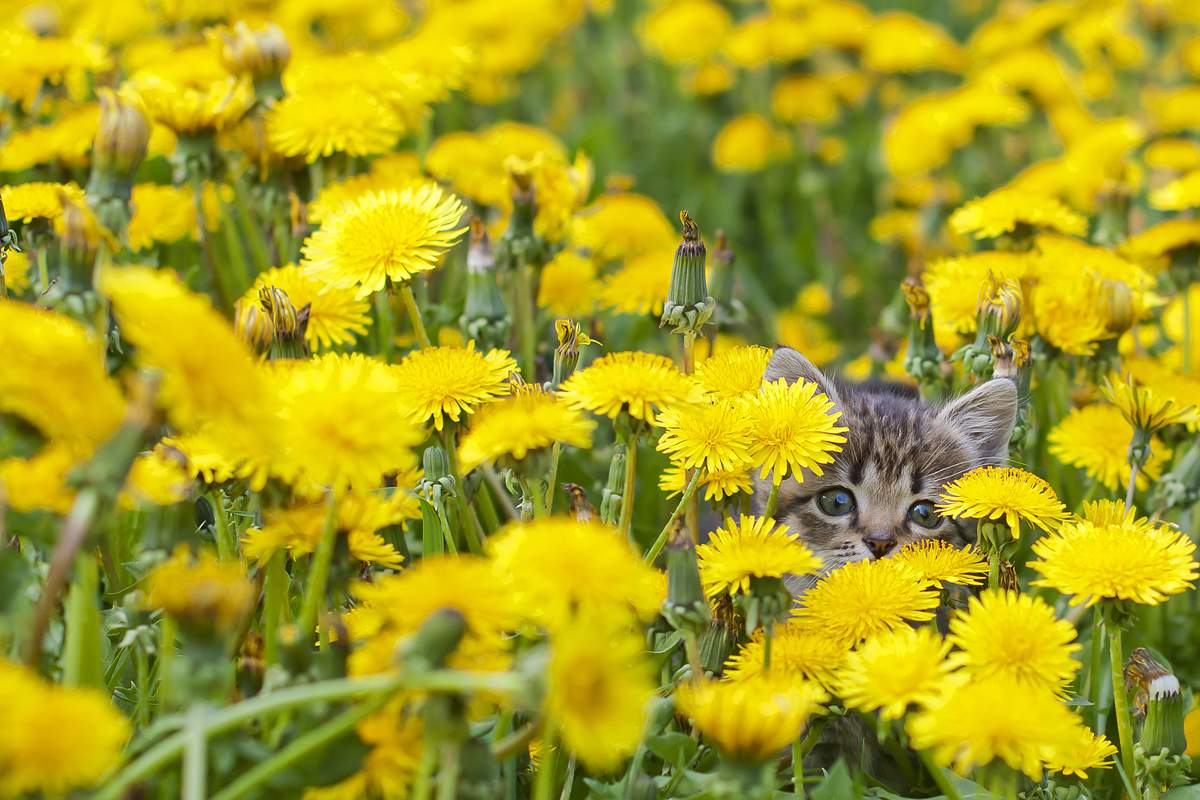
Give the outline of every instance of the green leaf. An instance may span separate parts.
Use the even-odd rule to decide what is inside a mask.
[[[665,762],[674,766],[679,767],[689,762],[695,755],[699,746],[691,736],[678,732],[667,732],[660,735],[651,737],[646,740],[646,745],[650,752]]]
[[[1200,785],[1185,786],[1177,787],[1168,791],[1162,795],[1162,800],[1200,800]]]
[[[862,790],[856,786],[843,759],[839,759],[819,784],[811,791],[810,796],[815,800],[846,800],[850,798],[862,797]]]

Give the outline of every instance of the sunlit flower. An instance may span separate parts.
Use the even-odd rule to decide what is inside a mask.
[[[460,226],[466,210],[461,201],[431,183],[399,190],[384,190],[363,196],[339,209],[304,242],[302,268],[330,285],[340,288],[355,288],[358,297],[365,297],[383,288],[388,281],[403,283],[416,274],[434,269],[445,252],[459,239],[466,228]]]
[[[923,539],[903,546],[893,558],[910,566],[920,575],[922,580],[929,581],[939,588],[944,583],[966,586],[980,585],[988,572],[988,564],[979,552],[972,548],[958,548],[940,539]]]
[[[239,562],[221,562],[210,551],[203,551],[197,557],[190,554],[186,547],[180,546],[169,559],[158,566],[147,576],[146,603],[150,608],[161,609],[181,622],[215,632],[232,632],[253,607],[257,595]]]
[[[743,516],[735,523],[730,523],[714,532],[707,543],[698,545],[696,549],[701,579],[707,596],[711,597],[723,593],[747,593],[753,578],[780,578],[789,574],[801,575],[818,571],[822,563],[795,533],[790,533],[786,527],[769,518]]]
[[[894,559],[853,562],[833,570],[804,595],[798,617],[827,635],[848,643],[856,643],[875,635],[906,626],[910,622],[931,620],[940,598],[932,585],[921,580],[913,568]]]
[[[369,303],[365,300],[357,297],[353,289],[323,285],[320,280],[295,265],[268,269],[258,274],[254,284],[240,299],[240,303],[257,303],[259,290],[265,287],[282,290],[291,303],[298,311],[308,307],[307,325],[305,329],[305,338],[313,349],[326,348],[348,344],[367,332],[369,321]]]
[[[424,739],[424,730],[420,718],[414,714],[401,713],[404,709],[388,707],[368,717],[357,725],[356,731],[360,740],[371,748],[363,759],[361,769],[349,778],[329,786],[304,788],[303,800],[359,800],[364,797],[397,798],[407,796],[420,767],[420,753]]]
[[[134,76],[132,84],[143,101],[151,117],[181,135],[196,135],[224,130],[233,126],[254,103],[254,95],[249,79],[229,77],[200,86],[174,81],[152,74],[143,74]]]
[[[905,12],[891,12],[877,16],[869,26],[863,46],[862,58],[865,68],[882,73],[903,73],[930,70],[961,71],[967,63],[967,57],[961,46],[943,29],[932,22]]]
[[[602,279],[597,298],[601,305],[621,313],[659,315],[670,291],[671,268],[675,247],[671,247],[650,251],[631,258],[617,270]]]
[[[586,317],[591,315],[600,290],[596,267],[593,260],[572,249],[566,249],[554,256],[543,268],[540,276],[537,301],[539,306],[560,317]]]
[[[1096,769],[1106,769],[1112,767],[1111,757],[1119,751],[1105,736],[1096,734],[1081,723],[1077,729],[1077,735],[1074,741],[1065,741],[1055,746],[1045,760],[1047,769],[1053,772],[1059,772],[1068,776],[1075,776],[1085,781],[1088,777],[1087,770]]]
[[[702,468],[712,472],[748,469],[750,465],[749,449],[750,435],[743,404],[737,400],[717,400],[671,406],[658,415],[656,422],[664,430],[655,448],[686,468]]]
[[[29,182],[0,187],[0,198],[8,221],[29,223],[37,221],[53,222],[62,216],[64,202],[84,203],[84,192],[74,183]]]
[[[699,478],[697,492],[701,487],[704,491],[703,497],[707,501],[718,501],[739,494],[751,495],[754,490],[753,479],[747,469],[728,471],[715,471],[703,470]],[[688,469],[672,464],[661,473],[658,484],[660,490],[667,493],[669,499],[682,494],[689,482]]]
[[[752,761],[769,759],[800,735],[809,717],[820,710],[820,705],[828,700],[828,694],[817,685],[789,678],[777,677],[771,674],[734,682],[714,681],[680,684],[675,691],[676,705],[680,712],[691,719],[695,727],[723,753],[730,757]]]
[[[751,173],[760,171],[770,162],[788,154],[791,148],[790,141],[784,134],[774,128],[768,119],[758,114],[743,114],[727,122],[718,133],[712,145],[712,160],[720,171],[734,173]]]
[[[626,260],[651,251],[669,251],[672,255],[677,244],[676,229],[653,200],[645,195],[628,192],[603,194],[593,203],[579,212],[575,219],[572,238],[575,244],[602,261]],[[670,273],[668,259],[666,273]]]
[[[779,485],[790,474],[799,480],[803,470],[810,470],[818,475],[822,474],[821,465],[832,463],[834,454],[841,451],[847,428],[836,424],[842,416],[826,395],[818,391],[817,384],[802,380],[789,384],[783,379],[762,384],[760,392],[747,403],[747,416],[750,426],[750,454],[752,463],[760,469],[759,476],[765,478],[769,472],[775,485]]]
[[[507,351],[497,350],[481,353],[470,347],[432,347],[410,352],[394,369],[402,401],[420,421],[432,421],[437,430],[442,430],[446,418],[457,423],[463,414],[472,414],[479,405],[509,393],[509,379],[517,369],[516,362]]]
[[[705,393],[716,398],[745,397],[757,393],[771,355],[770,349],[757,345],[740,345],[721,351],[696,364],[695,376]]]
[[[1039,477],[1018,468],[1002,467],[981,467],[967,473],[961,478],[946,486],[936,507],[940,514],[957,518],[993,520],[1002,518],[1014,537],[1018,536],[1022,520],[1044,531],[1050,530],[1067,516],[1066,510],[1048,483]]]
[[[414,165],[401,165],[394,168],[373,170],[369,173],[354,175],[338,182],[325,185],[307,206],[308,222],[316,224],[322,224],[344,207],[362,197],[376,192],[388,190],[398,191],[432,182],[429,178],[421,176],[420,170]],[[386,157],[375,159],[373,166]]]
[[[772,634],[770,668],[765,666],[765,633],[763,628],[756,629],[750,640],[727,660],[724,670],[726,680],[739,681],[753,678],[768,673],[778,676],[796,676],[812,681],[828,689],[832,687],[836,673],[843,663],[850,648],[846,642],[827,636],[820,630],[806,623],[793,619],[774,627]]]
[[[171,456],[162,448],[157,448],[152,452],[139,455],[133,462],[119,498],[122,507],[134,508],[140,505],[151,505],[166,506],[181,502],[189,496],[192,482],[182,460]]]
[[[459,451],[460,468],[465,473],[486,462],[492,462],[505,455],[521,461],[530,453],[560,443],[579,448],[589,448],[595,423],[578,410],[557,399],[554,395],[534,388],[519,391],[511,397],[484,405],[472,418],[469,430],[462,438]]]
[[[602,356],[585,369],[573,374],[560,388],[560,396],[575,406],[612,418],[625,411],[635,419],[651,421],[655,409],[663,409],[697,399],[699,390],[695,383],[678,371],[673,363],[664,356],[641,352],[622,352]]]
[[[711,0],[679,0],[674,2],[663,4],[647,15],[643,23],[643,35],[651,51],[671,64],[698,64],[709,58],[723,43],[733,21],[729,12],[720,4]]]
[[[340,152],[352,157],[374,155],[391,150],[405,125],[391,107],[359,87],[349,84],[336,93],[304,93],[288,95],[271,108],[267,116],[267,137],[272,148],[283,156],[290,157],[302,156],[310,163]]]
[[[1134,433],[1133,428],[1114,405],[1094,404],[1073,410],[1051,430],[1048,436],[1049,452],[1062,462],[1085,470],[1091,478],[1098,480],[1111,490],[1122,488],[1129,475],[1128,452]],[[1156,436],[1150,440],[1150,457],[1138,472],[1136,480],[1138,488],[1144,488],[1161,474],[1162,466],[1171,456],[1171,452]]]
[[[130,249],[137,251],[150,249],[156,243],[168,244],[188,238],[195,239],[198,234],[198,218],[193,192],[188,188],[146,183],[140,183],[133,187],[130,201],[133,211],[126,234]]]
[[[1102,388],[1104,396],[1119,409],[1126,422],[1138,429],[1151,434],[1171,425],[1178,424],[1195,424],[1197,417],[1197,410],[1195,406],[1182,406],[1173,399],[1161,395],[1152,388],[1145,386],[1135,386],[1131,380],[1119,381],[1106,380]]]
[[[1194,556],[1195,544],[1187,535],[1166,524],[1140,525],[1135,522],[1099,525],[1086,521],[1065,523],[1056,534],[1040,538],[1032,547],[1037,558],[1028,564],[1042,576],[1033,585],[1050,587],[1071,597],[1071,603],[1091,606],[1103,599],[1120,599],[1148,605],[1159,605],[1170,596],[1190,589],[1197,576],[1198,568]]]
[[[1200,219],[1178,218],[1164,221],[1131,236],[1122,242],[1119,247],[1121,253],[1134,260],[1145,263],[1158,264],[1167,256],[1183,248],[1195,245],[1200,242]]]
[[[1035,194],[1008,189],[1000,189],[965,204],[951,215],[949,224],[954,231],[962,235],[973,234],[977,239],[991,238],[1016,231],[1021,227],[1053,230],[1074,235],[1083,235],[1087,229],[1087,219],[1055,199]]]
[[[869,712],[878,710],[882,719],[897,719],[903,716],[909,705],[928,705],[936,700],[952,682],[952,667],[947,658],[951,646],[930,626],[918,628],[903,627],[871,638],[846,657],[844,665],[839,669],[835,691],[847,707]]]
[[[70,511],[76,496],[76,489],[68,485],[67,478],[70,472],[76,465],[77,459],[69,448],[51,443],[29,458],[13,457],[0,459],[0,486],[9,508],[18,512],[47,511],[59,514],[65,514]]]

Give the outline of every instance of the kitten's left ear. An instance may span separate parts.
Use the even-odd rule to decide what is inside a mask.
[[[998,463],[1004,461],[1017,414],[1018,398],[1015,383],[1008,378],[996,378],[983,383],[944,406],[938,413],[941,418],[958,429],[978,448],[981,459],[989,463]]]

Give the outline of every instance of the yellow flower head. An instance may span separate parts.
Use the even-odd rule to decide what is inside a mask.
[[[597,620],[627,621],[633,617],[650,618],[665,598],[665,584],[662,574],[644,563],[628,542],[612,528],[561,517],[552,517],[525,523],[512,523],[488,540],[488,545],[497,574],[509,583],[515,600],[526,618],[557,631],[582,614]]]
[[[339,152],[351,157],[375,155],[391,150],[405,127],[401,119],[390,106],[360,87],[350,84],[335,92],[304,92],[287,96],[273,106],[267,114],[267,138],[273,150],[285,157],[303,157],[309,164]]]
[[[894,559],[882,559],[849,563],[830,572],[804,595],[797,616],[813,627],[838,640],[853,644],[879,634],[905,626],[912,621],[930,620],[939,601],[938,594],[929,583],[922,581],[914,569]]]
[[[696,365],[696,378],[705,393],[714,398],[746,397],[758,393],[771,353],[770,349],[757,345],[740,345],[718,352]]]
[[[795,676],[818,684],[827,689],[833,686],[836,673],[842,665],[849,651],[849,644],[828,636],[818,629],[799,620],[793,619],[773,628],[769,668],[765,667],[765,631],[761,628],[756,629],[751,639],[729,658],[725,665],[724,678],[733,681],[747,680],[769,673],[776,676]]]
[[[374,170],[369,173],[354,175],[338,182],[325,185],[312,201],[308,204],[306,209],[309,223],[322,224],[334,215],[342,208],[360,198],[372,193],[387,190],[401,191],[407,188],[419,186],[433,182],[429,179],[421,176],[419,170],[414,167],[407,167],[402,164],[398,168]],[[383,158],[375,160],[376,165]]]
[[[668,63],[693,65],[703,62],[716,52],[723,43],[733,23],[730,13],[719,3],[709,0],[677,0],[660,6],[650,13],[643,22],[642,34],[649,49]]]
[[[547,673],[546,713],[561,732],[564,744],[591,769],[603,772],[615,769],[636,749],[643,734],[654,689],[651,666],[645,654],[642,636],[627,629],[599,630],[593,625],[576,625],[557,630],[552,637],[550,661]]]
[[[76,497],[76,489],[67,483],[68,474],[77,465],[77,459],[69,449],[61,445],[49,444],[29,458],[13,457],[0,460],[0,486],[11,509],[21,512],[36,511],[47,511],[59,514],[68,514]]]
[[[999,189],[967,203],[952,214],[948,222],[952,230],[961,235],[973,234],[977,239],[992,238],[1015,231],[1021,226],[1029,228],[1047,229],[1074,235],[1083,235],[1087,229],[1087,219],[1051,197],[1009,189]]]
[[[240,562],[221,562],[211,552],[205,551],[196,556],[189,553],[186,547],[180,546],[169,559],[155,568],[147,577],[146,603],[149,607],[160,609],[181,622],[213,632],[232,632],[255,605],[256,596],[253,584],[248,579]]]
[[[690,718],[697,729],[726,756],[746,761],[762,761],[776,756],[777,752],[799,736],[808,720],[830,697],[820,686],[791,678],[777,677],[771,674],[734,682],[714,681],[682,684],[675,689],[676,706],[680,712]]]
[[[1132,379],[1121,381],[1105,380],[1102,390],[1106,399],[1119,409],[1126,422],[1142,432],[1152,434],[1171,425],[1178,424],[1194,425],[1198,417],[1197,408],[1191,405],[1182,406],[1173,399],[1161,395],[1152,388],[1145,386],[1135,386]]]
[[[1183,210],[1200,205],[1200,170],[1189,173],[1151,192],[1149,199],[1152,207],[1162,210]]]
[[[366,333],[369,322],[369,302],[357,297],[353,289],[323,285],[320,280],[295,265],[268,269],[258,274],[253,286],[247,290],[239,302],[243,304],[257,304],[260,289],[273,288],[284,292],[293,306],[298,310],[309,307],[305,339],[313,349],[326,348],[353,343],[356,337]]]
[[[947,658],[951,647],[933,628],[926,626],[918,628],[904,627],[873,637],[849,654],[839,672],[835,692],[848,707],[868,712],[879,711],[883,720],[901,718],[910,704],[925,705],[935,702],[952,678],[952,667]]]
[[[540,276],[537,302],[539,306],[560,317],[590,317],[596,303],[599,290],[596,267],[592,259],[572,249],[566,249],[554,256],[543,268]]]
[[[747,417],[750,427],[750,455],[752,463],[760,469],[759,478],[765,478],[769,472],[775,485],[780,485],[789,474],[802,481],[802,471],[809,470],[818,475],[824,474],[820,465],[832,463],[845,440],[846,427],[836,425],[842,414],[824,393],[819,392],[816,383],[801,380],[788,384],[783,378],[763,384],[760,392],[747,403]]]
[[[385,287],[386,282],[403,283],[416,274],[434,269],[445,252],[457,242],[467,228],[459,227],[466,210],[461,201],[432,183],[398,190],[383,190],[365,195],[337,210],[304,242],[302,267],[325,283],[338,288],[354,288],[361,299]]]
[[[591,436],[596,424],[578,410],[557,399],[553,394],[531,386],[510,397],[484,405],[472,419],[469,431],[462,437],[459,453],[460,467],[464,474],[484,463],[492,462],[505,455],[521,461],[530,453],[560,443],[579,448],[591,447]]]
[[[575,373],[560,386],[560,395],[574,406],[615,419],[620,413],[625,412],[635,419],[651,421],[655,410],[693,401],[698,398],[699,390],[695,383],[681,373],[667,357],[641,352],[621,352],[606,355],[598,359],[585,369]]]
[[[166,506],[181,502],[187,498],[193,484],[181,458],[173,457],[165,448],[156,447],[154,451],[140,455],[134,460],[119,498],[122,507],[131,509],[141,505]]]
[[[719,171],[731,173],[751,173],[760,171],[770,162],[787,155],[791,148],[790,139],[783,133],[775,129],[767,118],[759,114],[747,113],[732,119],[719,131],[712,145],[712,160]]]
[[[672,406],[659,413],[656,424],[665,429],[655,448],[671,457],[673,462],[687,468],[703,468],[708,472],[727,472],[750,469],[749,432],[742,402],[737,400],[704,401]]]
[[[1159,605],[1171,595],[1189,590],[1199,570],[1194,557],[1195,545],[1187,535],[1165,524],[1145,525],[1134,522],[1100,525],[1085,521],[1066,523],[1056,534],[1041,538],[1033,547],[1037,559],[1028,564],[1043,577],[1033,582],[1035,586],[1047,586],[1071,597],[1071,603],[1091,606],[1103,599],[1119,599],[1147,605]]]
[[[111,703],[106,693],[90,688],[58,686],[46,683],[30,669],[0,660],[0,700],[4,705],[7,723],[0,732],[0,796],[11,798],[30,796],[66,796],[76,790],[93,786],[120,764],[123,749],[132,731],[129,722]]]
[[[1200,219],[1185,219],[1166,220],[1131,236],[1120,244],[1119,249],[1122,254],[1136,261],[1155,265],[1179,249],[1200,243]]]
[[[1004,674],[1019,682],[1061,693],[1074,678],[1078,665],[1072,655],[1080,648],[1075,642],[1075,627],[1068,622],[1056,619],[1052,608],[1039,598],[1007,591],[990,589],[969,600],[968,610],[957,614],[951,622],[949,641],[959,649],[950,659],[955,667],[961,667],[974,678],[984,678]]]
[[[907,727],[912,745],[918,749],[931,750],[935,763],[952,767],[961,774],[999,759],[1035,780],[1041,779],[1043,762],[1064,745],[1077,741],[1078,718],[1048,689],[1017,682],[1008,676],[995,676],[990,678],[956,683],[938,702],[909,718]]]
[[[598,294],[600,304],[619,313],[659,315],[669,294],[672,262],[674,255],[674,246],[650,251],[631,258],[617,270],[603,278]]]
[[[196,239],[198,235],[198,221],[193,191],[186,188],[140,182],[133,187],[131,197],[133,212],[126,234],[130,249],[137,251],[151,249],[155,243],[172,243],[187,238]],[[207,208],[206,217],[210,216]]]
[[[1021,519],[1044,531],[1048,531],[1068,516],[1065,508],[1046,481],[1019,468],[999,467],[981,467],[971,471],[945,488],[936,510],[943,515],[958,518],[993,520],[1002,518],[1014,537],[1019,536]]]
[[[1120,410],[1112,405],[1094,404],[1073,410],[1051,430],[1048,437],[1050,453],[1062,462],[1085,470],[1092,479],[1098,480],[1111,490],[1123,486],[1129,475],[1128,452],[1134,433],[1133,427],[1124,418]],[[1161,474],[1163,463],[1170,458],[1171,452],[1157,437],[1152,437],[1150,443],[1150,458],[1138,472],[1136,480],[1138,488],[1144,488]]]
[[[472,347],[430,347],[409,353],[394,369],[403,402],[421,422],[432,421],[437,430],[442,430],[445,418],[458,423],[462,414],[472,414],[478,406],[509,393],[509,379],[517,369],[516,362],[506,350],[492,350],[483,355]]]
[[[941,27],[917,16],[902,12],[891,12],[876,17],[868,29],[862,55],[864,65],[867,69],[881,73],[902,73],[935,70],[959,72],[967,65],[967,56],[962,47]]]
[[[82,190],[74,183],[63,184],[42,182],[29,182],[0,187],[0,200],[3,204],[7,221],[28,223],[39,221],[53,222],[62,217],[64,203],[83,204],[84,198]]]
[[[988,572],[988,563],[975,548],[958,548],[940,539],[922,539],[904,546],[895,554],[894,559],[911,566],[923,579],[940,588],[944,582],[964,586],[980,585]]]
[[[411,417],[411,407],[401,396],[402,384],[395,369],[356,352],[348,355],[330,354],[278,368],[280,410],[285,449],[277,470],[291,482],[308,481],[341,492],[347,489],[365,492],[382,486],[385,475],[414,468],[417,459],[410,449],[421,441],[422,433]]]
[[[739,494],[753,495],[754,487],[752,477],[746,469],[730,471],[702,471],[699,478],[698,487],[704,487],[704,500],[714,502]],[[680,496],[689,483],[688,469],[672,464],[661,473],[658,484],[659,489],[667,494],[668,498]]]
[[[678,240],[675,228],[654,200],[644,195],[630,192],[604,194],[576,216],[572,238],[575,244],[603,262],[630,259],[648,252],[670,250],[672,254]]]
[[[921,277],[929,295],[931,312],[939,341],[955,341],[953,334],[966,334],[975,332],[978,320],[977,310],[981,286],[991,275],[997,280],[1021,280],[1030,274],[1032,267],[1030,254],[1001,251],[987,251],[955,257],[932,260]]]
[[[1112,762],[1111,757],[1119,751],[1105,736],[1096,734],[1080,723],[1077,729],[1077,735],[1073,741],[1065,741],[1055,746],[1046,758],[1046,767],[1051,771],[1077,777],[1084,780],[1088,778],[1087,770],[1111,768]]]
[[[181,135],[198,135],[232,128],[254,103],[254,94],[250,81],[243,78],[226,77],[201,86],[189,85],[152,74],[134,76],[133,87],[144,102],[151,117]]]
[[[788,574],[801,575],[811,573],[820,569],[822,562],[800,539],[783,525],[770,518],[743,516],[736,522],[732,522],[714,532],[708,542],[696,547],[701,579],[707,596],[712,597],[724,593],[732,594],[749,592],[752,578],[781,578]]]

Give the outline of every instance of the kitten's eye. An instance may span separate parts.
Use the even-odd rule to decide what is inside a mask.
[[[817,498],[818,505],[822,512],[830,516],[844,516],[853,511],[856,505],[854,495],[847,489],[840,487],[835,487],[821,492]]]
[[[933,503],[926,501],[919,501],[911,506],[908,513],[909,518],[915,523],[923,527],[931,529],[936,528],[940,524],[941,520],[934,507]]]

